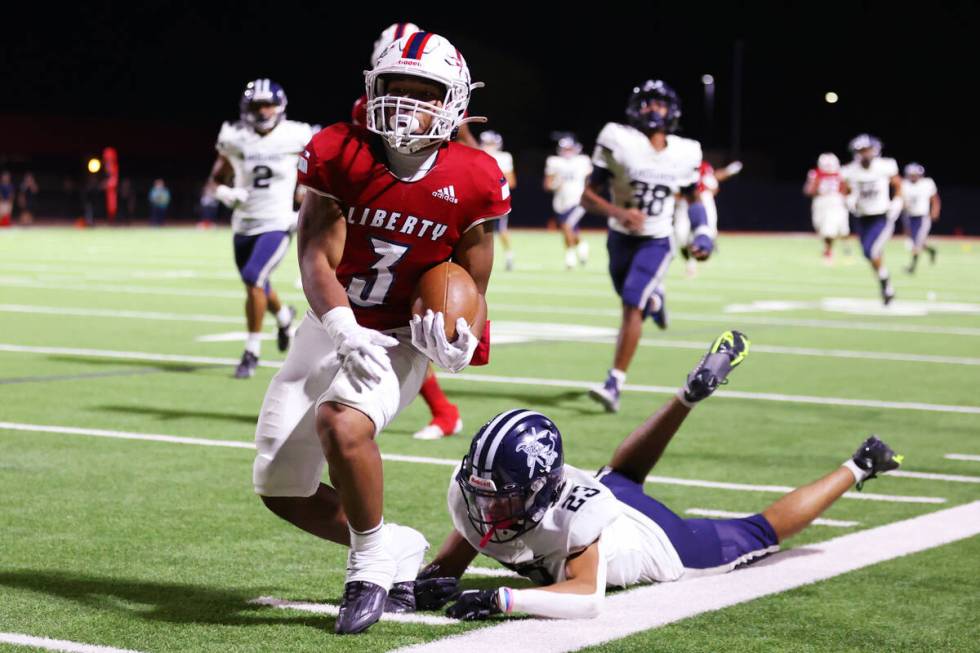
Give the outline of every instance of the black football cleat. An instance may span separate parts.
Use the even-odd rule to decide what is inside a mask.
[[[363,632],[379,620],[384,611],[388,592],[381,586],[365,581],[352,581],[345,584],[344,594],[335,625],[335,634],[355,634]]]
[[[852,458],[853,462],[861,469],[869,473],[864,480],[857,483],[857,489],[861,490],[865,481],[875,478],[878,474],[897,469],[904,460],[904,456],[898,455],[885,443],[873,434],[866,439],[857,450]]]
[[[277,327],[277,347],[280,352],[284,352],[287,351],[291,343],[293,335],[292,329],[297,310],[292,306],[287,306],[290,313],[290,320],[286,325]]]
[[[235,371],[234,378],[239,379],[244,379],[251,378],[255,373],[259,360],[257,356],[251,352],[246,350],[243,355],[241,360]]]
[[[718,386],[726,383],[729,373],[748,356],[750,341],[741,331],[733,330],[724,333],[713,342],[708,351],[688,376],[683,389],[685,400],[690,403],[701,401],[712,394]]]
[[[411,613],[416,611],[415,585],[415,581],[406,581],[393,584],[388,593],[384,608],[384,612],[389,613]]]

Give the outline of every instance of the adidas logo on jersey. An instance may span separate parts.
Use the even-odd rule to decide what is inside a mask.
[[[455,190],[453,185],[451,185],[433,192],[432,195],[437,198],[447,201],[454,204],[458,204],[458,199],[455,194]]]

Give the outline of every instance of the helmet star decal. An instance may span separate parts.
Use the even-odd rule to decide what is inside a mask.
[[[516,447],[516,451],[527,454],[528,477],[532,479],[536,465],[540,465],[544,472],[549,472],[559,454],[555,450],[555,435],[550,431],[546,430],[540,433],[532,427],[530,436]],[[548,441],[542,442],[541,438],[547,436]]]

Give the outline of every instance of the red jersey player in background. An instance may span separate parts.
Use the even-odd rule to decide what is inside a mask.
[[[431,412],[431,419],[429,424],[415,432],[413,438],[423,440],[434,440],[459,433],[464,428],[458,406],[450,402],[438,382],[434,369],[430,366],[419,393]],[[374,44],[370,62],[373,69],[382,53],[395,41],[420,31],[419,27],[413,23],[394,23],[384,30]],[[367,118],[367,93],[355,100],[352,110],[352,123],[366,128]],[[479,146],[468,125],[464,123],[459,126],[456,134],[453,138],[466,145],[473,147]]]
[[[267,390],[256,432],[255,489],[271,512],[316,536],[350,546],[344,594],[335,628],[338,633],[360,633],[378,620],[383,610],[414,610],[414,580],[428,544],[416,530],[383,522],[383,470],[376,437],[418,393],[430,361],[456,373],[470,363],[479,340],[462,318],[456,322],[457,339],[448,342],[442,313],[412,317],[409,297],[425,270],[452,258],[469,272],[481,293],[482,323],[486,316],[485,296],[493,261],[493,222],[511,210],[506,182],[491,156],[449,141],[463,119],[473,85],[462,54],[444,38],[424,31],[392,42],[367,74],[367,128],[339,122],[316,134],[299,160],[299,182],[308,189],[299,214],[298,251],[304,291],[311,307],[296,334],[286,360]],[[332,487],[320,481],[326,462]]]
[[[830,152],[819,155],[816,168],[808,171],[803,191],[805,195],[812,198],[811,211],[813,227],[824,241],[823,257],[826,264],[832,264],[833,258],[832,248],[835,239],[846,239],[849,235],[849,216],[845,198],[849,192],[848,186],[842,179],[840,173],[840,162],[836,155]]]

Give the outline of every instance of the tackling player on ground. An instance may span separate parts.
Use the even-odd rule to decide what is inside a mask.
[[[702,154],[699,142],[675,135],[681,113],[680,101],[673,89],[660,80],[648,80],[633,90],[626,109],[627,124],[609,122],[599,134],[593,158],[594,170],[580,202],[588,212],[608,216],[609,273],[622,304],[622,318],[612,367],[603,386],[593,389],[589,395],[612,413],[618,410],[621,390],[641,336],[644,318],[649,315],[662,330],[668,326],[663,281],[672,258],[673,219],[676,198],[683,195],[687,200],[692,237],[690,247],[691,256],[699,260],[707,259],[714,246],[705,209],[697,193]]]
[[[811,213],[813,227],[823,239],[825,245],[823,255],[825,264],[833,264],[833,242],[837,239],[846,239],[849,235],[849,217],[845,198],[849,193],[848,184],[841,179],[839,159],[830,152],[819,155],[816,168],[808,171],[803,191],[805,195],[812,198]]]
[[[783,496],[760,513],[736,519],[684,519],[644,492],[643,483],[694,406],[713,393],[748,353],[749,343],[743,334],[730,330],[719,337],[691,373],[678,393],[627,437],[618,447],[609,463],[595,475],[564,463],[563,438],[554,422],[534,410],[514,409],[495,416],[474,437],[468,453],[450,480],[448,501],[454,527],[433,562],[422,571],[416,584],[420,608],[434,609],[445,603],[470,562],[481,552],[541,586],[537,589],[480,589],[458,593],[446,614],[459,619],[484,619],[496,614],[522,613],[553,618],[590,618],[600,613],[607,589],[644,583],[676,581],[727,572],[777,551],[781,543],[805,528],[848,490],[899,466],[902,458],[876,437],[870,436],[840,468]]]
[[[455,324],[459,337],[448,342],[442,313],[411,317],[410,297],[421,275],[433,266],[451,258],[468,271],[480,291],[483,322],[486,315],[485,294],[493,262],[493,222],[510,210],[505,180],[493,159],[476,149],[449,142],[464,116],[474,85],[462,55],[444,37],[423,31],[392,42],[366,76],[367,129],[340,122],[314,136],[299,160],[299,182],[308,188],[300,211],[298,251],[304,291],[311,308],[298,330],[286,361],[268,388],[256,432],[257,453],[253,476],[254,488],[271,512],[316,536],[350,546],[344,595],[336,625],[337,633],[359,633],[377,621],[384,609],[408,609],[414,605],[411,584],[428,544],[417,531],[383,522],[383,470],[376,437],[416,395],[431,361],[455,373],[470,364],[479,339],[462,318]],[[331,486],[320,481],[326,463]],[[456,189],[452,198],[443,192],[448,185]]]
[[[855,158],[841,169],[841,178],[848,186],[850,193],[848,200],[864,253],[879,281],[883,304],[887,306],[896,297],[888,270],[884,263],[884,249],[894,230],[894,225],[903,208],[901,179],[895,159],[880,156],[882,145],[876,137],[866,134],[861,134],[850,141],[849,148]],[[893,195],[889,199],[889,189]]]
[[[579,222],[586,213],[580,202],[587,180],[593,169],[591,159],[582,153],[582,145],[574,135],[566,132],[558,134],[557,153],[546,158],[544,189],[553,193],[553,209],[563,236],[566,269],[572,269],[578,264],[584,266],[588,259],[589,250],[587,241],[581,240],[578,231]]]
[[[902,195],[905,215],[908,219],[908,235],[912,250],[912,258],[906,270],[909,274],[914,274],[920,253],[924,250],[929,254],[930,262],[934,265],[937,253],[935,248],[926,243],[933,222],[939,219],[941,202],[934,179],[925,176],[924,166],[913,162],[905,166],[902,184]]]
[[[308,124],[285,119],[287,100],[284,88],[270,79],[257,79],[249,83],[240,98],[240,122],[223,124],[216,145],[218,153],[205,190],[233,210],[232,223],[235,260],[247,294],[245,309],[248,334],[244,352],[235,373],[235,378],[248,378],[254,375],[260,357],[262,321],[266,309],[275,316],[278,328],[277,343],[280,352],[289,348],[295,308],[282,304],[268,279],[288,250],[298,217],[293,205],[298,196],[296,166],[300,154],[313,135],[313,130]]]

